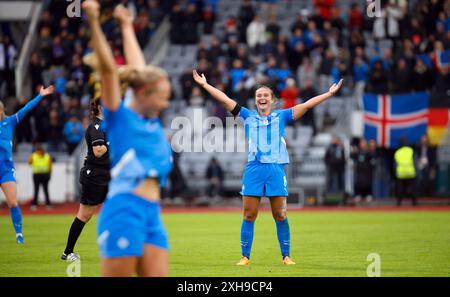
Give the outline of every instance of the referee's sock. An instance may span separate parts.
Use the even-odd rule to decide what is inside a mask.
[[[18,205],[15,207],[10,208],[10,214],[15,231],[16,234],[22,234],[22,217],[19,205]]]
[[[64,254],[69,255],[67,254],[73,253],[74,248],[77,240],[83,229],[86,223],[75,217],[70,229],[67,243],[66,248],[64,252]]]
[[[254,221],[248,221],[244,219],[242,222],[241,231],[241,244],[242,256],[244,256],[250,259],[250,255],[254,234]]]
[[[279,243],[282,256],[283,260],[285,256],[290,256],[290,229],[289,224],[287,216],[283,221],[276,221],[277,236],[278,238]]]

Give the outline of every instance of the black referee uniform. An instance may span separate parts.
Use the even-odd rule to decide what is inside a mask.
[[[85,134],[85,138],[88,150],[84,165],[80,172],[80,176],[79,180],[81,185],[81,199],[80,203],[84,205],[97,205],[103,203],[106,198],[110,176],[109,170],[110,168],[109,149],[105,133],[101,129],[101,119],[94,117]],[[108,147],[108,151],[99,158],[94,155],[93,146],[105,145]]]

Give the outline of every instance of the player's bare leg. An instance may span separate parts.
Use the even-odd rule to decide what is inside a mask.
[[[164,277],[168,276],[168,254],[167,250],[150,244],[144,244],[144,251],[143,256],[139,259],[138,264],[138,275],[145,277]]]
[[[101,258],[101,268],[102,276],[107,277],[129,277],[133,276],[136,270],[138,263],[138,257],[119,257],[115,258]]]

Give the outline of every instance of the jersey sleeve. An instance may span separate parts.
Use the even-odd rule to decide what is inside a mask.
[[[249,117],[250,113],[250,112],[247,108],[243,107],[241,107],[241,109],[239,113],[239,116],[245,120]]]
[[[111,111],[106,108],[103,109],[104,118],[103,125],[104,129],[107,131],[116,130],[124,126],[123,123],[125,123],[127,119],[126,116],[126,112],[125,108],[124,103],[122,100],[119,106],[116,110],[112,111]]]
[[[287,123],[291,123],[293,120],[293,109],[291,108],[287,109],[280,110],[280,116],[286,124]]]
[[[100,126],[91,124],[91,125],[88,132],[89,134],[89,141],[92,143],[89,143],[93,146],[96,146],[105,145],[106,141],[104,132],[102,131]]]

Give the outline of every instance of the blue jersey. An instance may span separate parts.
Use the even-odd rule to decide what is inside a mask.
[[[40,102],[43,97],[39,95],[30,101],[21,109],[15,114],[4,118],[0,122],[0,162],[4,161],[8,161],[12,162],[12,142],[14,130],[15,127],[28,113],[30,111]]]
[[[257,111],[242,107],[239,114],[244,119],[246,139],[248,143],[248,162],[254,161],[258,161],[262,163],[266,163],[289,164],[289,158],[286,146],[286,142],[284,137],[285,133],[285,125],[293,120],[293,109],[275,110],[268,116],[260,116]]]
[[[165,185],[168,176],[172,168],[172,151],[169,143],[165,135],[163,127],[159,119],[147,119],[127,108],[122,101],[119,107],[116,111],[108,111],[105,107],[104,112],[104,126],[110,143],[111,173],[111,180],[109,184],[109,189],[108,198],[123,193],[131,193],[138,185],[142,181],[147,178],[158,178],[161,186]]]

